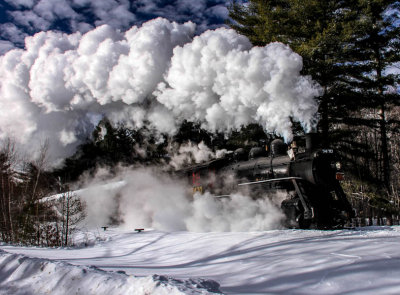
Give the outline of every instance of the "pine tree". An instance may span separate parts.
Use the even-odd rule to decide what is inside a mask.
[[[400,61],[400,42],[399,11],[400,5],[398,1],[375,0],[358,0],[356,6],[352,7],[353,11],[358,10],[357,17],[352,21],[347,23],[348,40],[346,54],[348,62],[342,66],[346,71],[345,79],[350,87],[349,91],[361,110],[369,115],[357,118],[360,121],[364,121],[364,125],[379,131],[380,151],[379,159],[381,163],[378,175],[389,192],[390,188],[390,173],[388,131],[392,122],[388,122],[386,112],[394,105],[400,105],[400,96],[396,89],[399,81],[399,74],[387,73],[394,64]]]

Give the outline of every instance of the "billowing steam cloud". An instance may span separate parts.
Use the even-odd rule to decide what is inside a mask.
[[[26,48],[12,50],[0,58],[0,140],[8,136],[13,137],[31,151],[47,138],[50,142],[50,153],[53,161],[70,155],[79,143],[90,134],[94,124],[103,116],[108,116],[114,122],[121,121],[138,128],[147,122],[161,132],[174,133],[181,120],[200,121],[203,127],[213,131],[224,131],[257,121],[268,131],[274,131],[287,138],[291,139],[290,118],[301,122],[305,129],[310,129],[314,125],[317,104],[313,97],[321,94],[321,88],[308,77],[301,76],[302,59],[288,47],[279,43],[273,43],[263,47],[252,47],[248,39],[231,30],[222,28],[194,37],[195,27],[193,23],[178,24],[159,18],[122,33],[105,24],[85,34],[75,33],[70,35],[53,32],[39,33],[26,39]]]
[[[178,151],[172,151],[171,160],[170,158],[169,164],[176,169],[182,168],[183,166],[198,163],[204,162],[213,159],[222,157],[229,152],[226,149],[218,150],[214,152],[203,142],[198,143],[200,144],[195,144],[189,141],[188,143],[180,145]]]
[[[283,216],[278,207],[284,195],[275,194],[272,201],[267,198],[262,198],[255,200],[240,194],[235,194],[229,199],[219,199],[207,193],[203,195],[195,195],[193,199],[189,196],[185,184],[164,174],[146,169],[128,170],[124,169],[116,178],[109,177],[110,185],[95,185],[104,182],[104,177],[108,178],[106,171],[100,170],[97,175],[86,183],[88,189],[80,191],[79,196],[87,203],[87,217],[85,221],[85,226],[90,227],[104,226],[110,223],[112,218],[120,220],[122,226],[130,229],[137,228],[153,228],[166,231],[177,231],[184,230],[201,232],[218,231],[257,231],[280,228]]]

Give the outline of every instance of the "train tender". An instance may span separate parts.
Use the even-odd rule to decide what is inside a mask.
[[[341,166],[336,153],[333,149],[322,148],[315,144],[318,134],[306,134],[306,146],[302,149],[298,149],[293,142],[290,148],[280,139],[276,139],[271,142],[268,148],[252,148],[247,156],[243,149],[238,149],[231,155],[202,164],[184,169],[178,172],[184,175],[193,186],[193,191],[201,193],[208,191],[218,197],[229,197],[236,192],[241,192],[248,195],[252,198],[262,198],[266,197],[273,198],[277,196],[274,192],[283,191],[285,197],[281,202],[280,206],[286,217],[285,226],[292,228],[329,228],[342,227],[353,215],[353,211],[339,182],[345,176],[341,171]]]

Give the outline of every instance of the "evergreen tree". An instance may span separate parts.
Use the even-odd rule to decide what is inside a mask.
[[[398,1],[376,0],[358,0],[352,9],[356,18],[346,24],[349,42],[346,43],[346,57],[349,61],[342,66],[347,74],[344,78],[349,86],[347,93],[351,94],[352,99],[357,102],[358,106],[362,111],[357,118],[352,118],[348,121],[361,121],[363,125],[378,131],[380,144],[378,158],[381,163],[378,168],[378,178],[382,180],[387,190],[390,191],[390,173],[388,131],[396,121],[388,122],[386,113],[392,106],[400,104],[400,97],[397,88],[400,75],[387,72],[400,60],[400,42],[399,11],[400,5]]]
[[[180,144],[185,143],[189,141],[196,143],[204,142],[207,146],[210,146],[213,138],[213,134],[202,128],[200,123],[196,123],[184,120],[181,124],[177,133],[172,138],[173,142],[176,142]]]

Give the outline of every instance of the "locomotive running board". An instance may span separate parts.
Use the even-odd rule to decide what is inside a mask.
[[[285,177],[283,178],[278,178],[266,180],[257,181],[253,182],[242,183],[238,184],[238,186],[249,185],[258,184],[274,182],[289,180],[301,180],[301,178],[299,177]]]

